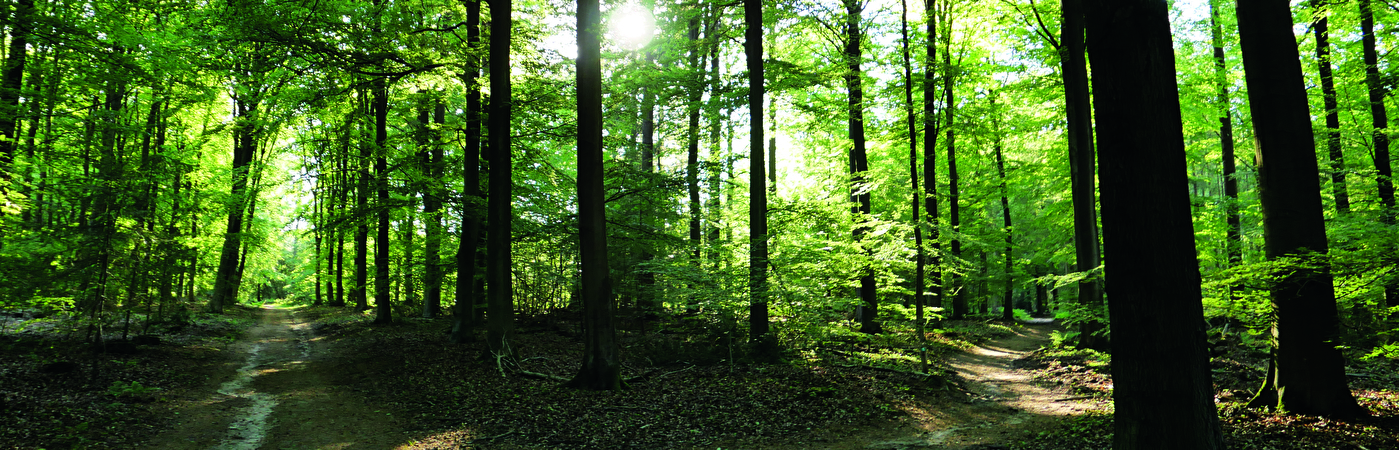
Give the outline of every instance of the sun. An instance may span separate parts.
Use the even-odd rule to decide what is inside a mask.
[[[643,47],[650,41],[655,32],[655,21],[652,13],[635,4],[628,4],[613,9],[609,15],[608,37],[615,43],[626,49],[633,50]]]

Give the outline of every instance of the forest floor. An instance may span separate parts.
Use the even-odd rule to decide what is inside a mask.
[[[921,374],[909,348],[854,335],[829,339],[770,364],[737,357],[723,334],[703,333],[705,326],[619,331],[628,388],[617,392],[580,391],[558,387],[578,367],[581,348],[576,318],[566,314],[524,318],[517,331],[518,364],[500,365],[484,358],[481,342],[456,345],[445,342],[451,319],[405,319],[388,326],[371,325],[372,316],[341,308],[234,308],[221,317],[200,315],[178,327],[151,327],[159,341],[115,341],[121,332],[108,329],[110,347],[105,355],[81,347],[83,333],[74,321],[0,318],[0,435],[0,449],[551,449],[555,448],[806,449],[1107,449],[1112,436],[1111,387],[1107,354],[1046,348],[1059,325],[946,320],[929,331],[932,376]],[[1212,362],[1227,440],[1236,449],[1399,449],[1399,363],[1393,360],[1349,358],[1353,392],[1374,417],[1341,421],[1242,409],[1241,404],[1259,381],[1266,353],[1237,335],[1212,336]]]

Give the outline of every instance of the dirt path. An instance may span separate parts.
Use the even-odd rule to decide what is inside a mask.
[[[181,418],[174,428],[159,435],[144,447],[159,450],[214,449],[223,450],[284,449],[392,449],[405,442],[406,438],[393,417],[368,405],[355,393],[334,383],[336,371],[344,369],[334,365],[323,344],[312,336],[307,326],[291,311],[268,306],[258,311],[258,324],[231,348],[225,370],[213,379],[201,394],[177,403],[175,413]]]
[[[864,447],[872,449],[997,449],[1011,437],[1025,431],[1034,431],[1065,416],[1080,414],[1091,409],[1104,408],[1103,400],[1084,399],[1069,392],[1067,388],[1042,386],[1032,380],[1032,374],[1012,367],[1012,363],[1048,342],[1050,332],[1058,326],[1050,323],[1027,324],[1013,335],[988,342],[966,352],[953,355],[947,362],[968,381],[966,387],[974,394],[966,403],[949,405],[934,411],[915,412],[911,430],[905,430],[901,439],[879,440]]]

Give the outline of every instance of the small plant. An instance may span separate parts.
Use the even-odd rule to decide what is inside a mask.
[[[144,386],[138,381],[133,381],[126,383],[119,381],[114,381],[108,389],[109,394],[120,398],[124,397],[137,398],[146,397],[162,389],[158,387],[148,387]]]

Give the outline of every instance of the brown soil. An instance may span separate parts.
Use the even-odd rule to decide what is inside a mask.
[[[171,408],[181,418],[173,428],[155,437],[144,448],[166,450],[199,448],[236,449],[391,449],[406,439],[391,414],[366,404],[357,393],[335,383],[335,376],[343,371],[329,354],[326,344],[311,336],[305,323],[292,311],[268,306],[257,312],[258,324],[247,332],[244,339],[233,346],[221,374],[213,378],[199,394]]]
[[[1069,416],[1078,415],[1090,410],[1107,408],[1107,398],[1089,397],[1073,393],[1070,387],[1037,382],[1029,371],[1017,369],[1015,362],[1049,341],[1049,333],[1058,328],[1058,324],[1040,323],[1017,327],[1015,334],[986,342],[965,352],[951,355],[946,363],[964,379],[962,386],[969,395],[962,401],[928,405],[922,410],[911,410],[907,419],[842,440],[838,444],[821,447],[847,449],[989,449],[1006,448],[1023,436],[1043,430]]]

